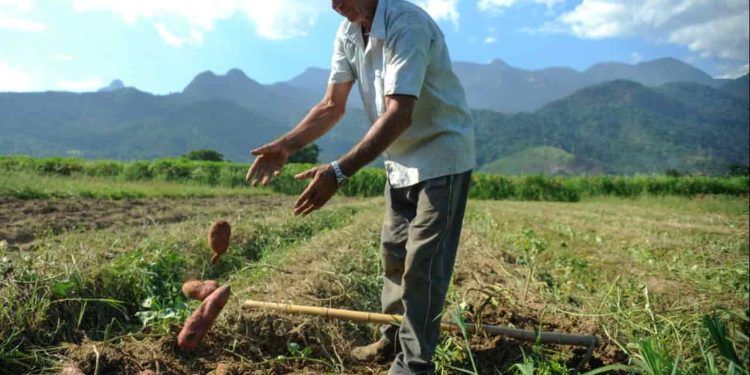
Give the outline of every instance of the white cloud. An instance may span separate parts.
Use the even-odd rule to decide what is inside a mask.
[[[714,78],[729,79],[734,79],[744,75],[747,75],[750,71],[750,64],[746,63],[738,66],[724,65],[719,67],[723,72]]]
[[[319,16],[325,12],[331,12],[330,1],[326,0],[240,0],[239,8],[255,25],[257,33],[265,38],[278,40],[308,35],[309,31],[316,23]]]
[[[166,17],[173,17],[187,20],[193,26],[204,29],[210,30],[216,21],[230,17],[237,9],[237,0],[214,0],[210,1],[200,0],[131,0],[127,1],[117,0],[74,0],[73,6],[76,11],[109,11],[120,16],[128,23],[133,23],[141,19],[152,19]]]
[[[57,83],[58,88],[67,91],[94,91],[104,86],[104,82],[98,78],[88,78],[81,80],[70,80],[66,79],[60,80]]]
[[[74,57],[71,56],[66,54],[60,53],[59,53],[55,55],[55,59],[66,62],[71,62],[75,60]]]
[[[452,22],[454,28],[458,29],[459,25],[460,15],[457,8],[457,4],[458,0],[413,0],[411,1],[423,8],[431,17],[437,21],[442,20],[446,20]]]
[[[644,58],[643,57],[640,53],[636,52],[634,52],[630,54],[630,58],[629,62],[632,64],[636,64],[642,62]]]
[[[13,92],[32,91],[36,86],[33,77],[27,72],[10,66],[4,62],[0,62],[0,92]]]
[[[154,26],[164,42],[175,47],[180,48],[187,43],[194,44],[198,44],[202,43],[203,39],[203,34],[199,32],[192,30],[188,36],[184,37],[180,37],[171,32],[164,24],[160,22],[155,22]]]
[[[493,44],[497,42],[497,38],[490,36],[489,36],[485,38],[484,41],[485,44]]]
[[[11,29],[19,31],[28,32],[39,32],[45,30],[45,24],[40,22],[33,21],[21,18],[6,16],[0,13],[0,28]]]
[[[503,10],[503,9],[512,7],[519,4],[528,3],[544,5],[548,8],[552,8],[556,5],[564,2],[567,0],[479,0],[477,4],[479,10],[485,12],[498,12]]]
[[[143,20],[152,21],[157,32],[167,44],[178,47],[188,44],[201,44],[205,33],[212,31],[217,22],[231,18],[237,15],[244,15],[253,23],[259,35],[269,39],[285,39],[306,35],[323,12],[330,11],[330,3],[326,0],[214,0],[210,1],[200,0],[74,0],[73,6],[76,11],[108,11],[122,17],[127,23],[134,23]],[[174,32],[175,28],[186,31],[180,33]]]
[[[748,60],[750,33],[747,21],[749,16],[747,0],[651,0],[640,2],[624,2],[617,0],[585,0],[571,11],[563,14],[555,21],[544,26],[545,31],[562,31],[571,33],[581,38],[598,39],[621,37],[642,36],[654,41],[671,43],[685,46],[705,58],[714,57],[744,61]]]
[[[43,31],[47,26],[43,23],[26,18],[26,13],[31,12],[34,8],[34,3],[29,0],[0,0],[0,29],[10,29],[25,32],[38,32]]]
[[[30,0],[0,0],[0,8],[14,8],[19,11],[24,12],[28,12],[34,9],[34,3]]]

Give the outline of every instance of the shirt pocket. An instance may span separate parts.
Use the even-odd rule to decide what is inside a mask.
[[[375,102],[378,116],[382,116],[385,111],[384,83],[382,70],[375,70],[374,84],[375,98]]]

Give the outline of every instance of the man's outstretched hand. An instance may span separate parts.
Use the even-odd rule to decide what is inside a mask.
[[[338,184],[336,180],[335,174],[330,164],[325,164],[295,175],[295,179],[313,179],[298,198],[294,205],[294,215],[306,215],[315,210],[323,207],[338,189]]]
[[[257,186],[260,181],[266,187],[272,178],[279,175],[288,158],[290,153],[284,146],[277,142],[273,142],[251,151],[251,154],[257,157],[249,169],[245,179],[253,185],[251,186]]]

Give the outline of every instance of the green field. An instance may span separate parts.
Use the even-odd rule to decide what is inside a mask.
[[[0,178],[0,373],[54,373],[71,364],[88,374],[135,373],[147,369],[173,374],[210,373],[221,364],[232,373],[321,373],[370,374],[387,369],[388,364],[356,364],[348,357],[349,350],[374,338],[374,326],[241,310],[240,301],[248,299],[375,311],[379,304],[379,234],[384,202],[380,197],[337,196],[324,209],[303,219],[290,214],[295,197],[278,191],[164,178],[135,179],[87,174],[82,170],[63,173],[15,169]],[[581,194],[577,202],[470,199],[446,317],[511,327],[597,335],[600,343],[583,372],[618,368],[619,373],[670,374],[747,374],[750,321],[748,317],[749,204],[747,194],[636,194],[632,197]],[[519,374],[567,374],[584,356],[581,348],[528,344],[497,336],[446,334],[435,358],[440,373]],[[181,296],[181,283],[190,278],[213,279],[231,286],[234,295],[198,351],[189,353],[175,349],[175,339],[183,320],[198,304]],[[207,227],[216,219],[227,219],[234,227],[229,253],[212,268],[205,238]]]

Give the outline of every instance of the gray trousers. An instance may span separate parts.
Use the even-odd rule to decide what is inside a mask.
[[[432,374],[435,370],[431,360],[439,340],[439,328],[446,295],[452,274],[469,190],[471,171],[445,176],[424,181],[416,185],[403,188],[394,188],[387,183],[385,191],[386,210],[381,237],[381,247],[384,272],[384,283],[381,297],[382,311],[389,314],[404,314],[404,319],[400,326],[388,325],[381,327],[382,336],[393,345],[400,343],[401,349],[388,374]]]

